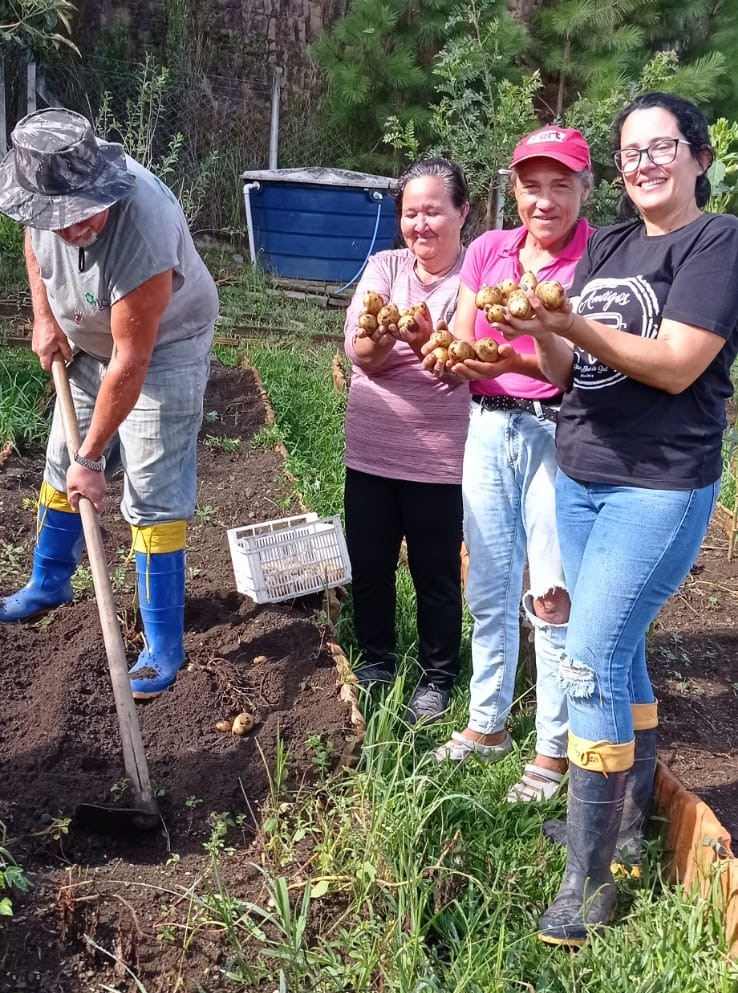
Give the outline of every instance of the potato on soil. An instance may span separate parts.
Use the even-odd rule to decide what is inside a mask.
[[[364,310],[376,316],[384,305],[386,301],[384,299],[380,294],[374,291],[366,291],[363,297],[363,306]]]
[[[505,279],[498,283],[497,287],[502,295],[502,303],[507,303],[508,297],[515,291],[519,290],[518,284],[512,279]]]
[[[564,305],[566,297],[565,290],[561,283],[555,280],[547,280],[538,284],[536,288],[536,294],[547,310],[556,310],[561,309]]]
[[[456,339],[448,346],[448,356],[450,361],[455,363],[464,361],[468,359],[474,359],[476,355],[474,348],[466,341],[460,339]]]
[[[534,290],[538,284],[537,278],[534,273],[530,271],[526,271],[520,279],[519,286],[523,291]]]
[[[488,323],[493,324],[507,323],[504,306],[500,304],[486,306],[484,309],[485,316]]]
[[[475,302],[478,309],[484,310],[489,306],[503,304],[503,295],[501,289],[497,286],[493,286],[485,285],[480,288],[475,297]]]
[[[429,341],[433,348],[439,347],[447,349],[454,339],[451,333],[446,329],[441,329],[439,328],[430,335]]]
[[[393,324],[397,324],[400,318],[400,311],[396,304],[390,302],[382,307],[376,315],[378,324],[388,326]]]
[[[231,731],[234,735],[241,736],[245,735],[255,727],[256,723],[255,716],[247,712],[242,712],[235,717],[232,724]]]
[[[517,290],[510,294],[507,301],[507,308],[511,316],[523,320],[528,320],[532,318],[534,313],[533,309],[525,293],[521,290]]]
[[[475,341],[474,349],[479,360],[485,362],[496,362],[498,358],[498,345],[494,338],[482,338]]]

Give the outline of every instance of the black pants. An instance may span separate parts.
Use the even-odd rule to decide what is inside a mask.
[[[347,545],[351,562],[355,629],[364,664],[379,664],[389,669],[396,666],[396,573],[402,539],[406,540],[409,569],[416,593],[419,663],[423,673],[422,683],[432,682],[439,688],[450,689],[458,672],[462,609],[460,568],[463,510],[461,485],[420,483],[385,478],[347,469],[344,495]]]

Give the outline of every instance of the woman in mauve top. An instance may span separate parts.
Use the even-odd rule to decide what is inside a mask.
[[[356,635],[361,654],[356,676],[364,687],[393,681],[396,674],[396,573],[403,537],[407,546],[408,565],[417,596],[418,659],[421,676],[405,713],[408,723],[437,720],[446,709],[459,665],[462,607],[460,573],[462,529],[461,468],[468,418],[468,394],[464,382],[453,376],[436,377],[423,368],[421,348],[441,318],[453,327],[463,250],[460,236],[470,207],[467,184],[461,168],[440,157],[411,164],[392,189],[406,249],[381,252],[371,258],[357,288],[345,321],[345,348],[353,365],[346,418],[345,524],[352,574],[352,595]],[[365,292],[372,290],[402,309],[424,300],[432,321],[419,317],[415,334],[361,336],[358,323]]]

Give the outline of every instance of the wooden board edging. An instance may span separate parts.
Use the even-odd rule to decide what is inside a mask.
[[[654,815],[664,819],[665,857],[668,865],[670,882],[682,884],[685,892],[709,900],[716,892],[721,903],[728,953],[731,958],[738,958],[738,859],[733,856],[731,836],[708,805],[696,794],[686,789],[661,760],[657,768],[654,792]]]

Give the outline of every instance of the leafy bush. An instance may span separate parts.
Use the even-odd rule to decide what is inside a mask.
[[[23,254],[24,230],[22,226],[4,214],[0,214],[0,255],[3,256],[9,255],[13,257],[21,258]]]
[[[22,868],[18,864],[7,847],[0,843],[0,917],[9,917],[13,915],[12,896],[6,895],[9,891],[16,890],[23,893],[29,889],[29,883]],[[5,826],[0,822],[0,841],[5,842]]]

